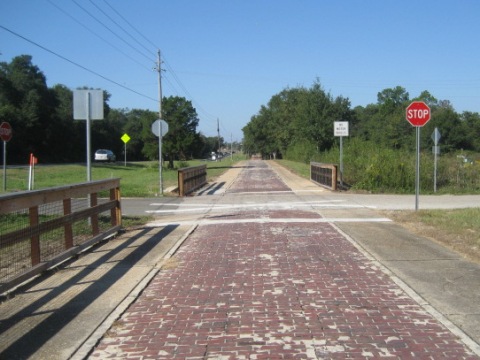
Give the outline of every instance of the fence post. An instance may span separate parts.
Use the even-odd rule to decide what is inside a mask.
[[[40,239],[39,235],[35,235],[31,237],[31,260],[32,266],[34,266],[40,263]],[[39,217],[38,206],[34,206],[29,208],[29,215],[30,227],[34,227],[38,226],[39,222]]]
[[[111,209],[111,226],[114,226],[121,225],[122,221],[121,217],[120,198],[120,188],[117,187],[115,188],[110,189],[110,200],[114,200],[118,203],[116,207]]]
[[[68,223],[64,225],[65,237],[65,249],[69,249],[69,248],[73,247],[73,232],[72,223]],[[67,215],[71,214],[71,198],[68,198],[63,200],[63,210],[64,215]]]
[[[98,214],[96,213],[91,216],[92,235],[96,235],[99,234],[99,229]],[[93,207],[97,205],[98,203],[97,198],[98,200],[98,195],[96,192],[90,194],[90,207]]]

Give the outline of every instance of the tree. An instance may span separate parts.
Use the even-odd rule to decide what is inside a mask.
[[[468,140],[471,146],[471,150],[475,151],[480,152],[480,114],[475,112],[463,112],[460,117],[462,123],[464,128],[469,130],[466,130]]]
[[[303,87],[290,89],[285,89],[271,98],[267,106],[262,106],[258,114],[252,117],[250,122],[244,129],[244,149],[249,152],[261,153],[263,157],[274,156],[278,153],[296,160],[307,161],[316,153],[330,148],[334,144],[333,127],[334,122],[341,120],[355,123],[354,113],[350,108],[350,103],[348,99],[341,97],[334,98],[323,90],[318,79],[309,90]]]
[[[196,130],[199,120],[196,111],[191,102],[182,97],[172,96],[162,99],[162,114],[169,127],[168,133],[163,139],[163,153],[169,162],[169,167],[174,168],[174,159],[186,160],[194,150],[195,144],[198,140],[198,136]]]
[[[51,115],[55,113],[56,101],[54,93],[47,86],[45,77],[38,67],[32,64],[32,56],[23,55],[14,58],[10,64],[0,62],[0,89],[1,93],[0,98],[0,115],[3,121],[10,121],[15,134],[21,135],[15,137],[10,146],[10,160],[16,162],[23,163],[28,161],[29,153],[35,153],[37,157],[45,161],[50,161],[56,157],[49,149],[54,139],[56,122]]]
[[[383,90],[377,94],[377,100],[379,105],[386,105],[396,107],[402,106],[404,104],[409,100],[409,94],[406,89],[400,86],[393,88],[388,88]]]

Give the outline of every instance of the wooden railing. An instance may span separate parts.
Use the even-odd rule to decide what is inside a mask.
[[[204,185],[207,183],[207,165],[200,165],[198,166],[189,167],[183,168],[178,170],[178,186],[179,196],[185,196]]]
[[[333,164],[329,164],[313,162],[310,162],[310,179],[314,182],[320,185],[328,188],[332,190],[337,190],[337,166]]]
[[[119,179],[104,180],[34,191],[28,191],[0,196],[0,294],[58,264],[98,242],[114,234],[121,228],[120,183]]]

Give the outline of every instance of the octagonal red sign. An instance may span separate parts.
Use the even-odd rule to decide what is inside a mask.
[[[7,142],[11,140],[12,136],[12,129],[9,123],[7,122],[2,122],[0,126],[0,137],[2,141]]]
[[[430,108],[422,101],[413,101],[406,109],[406,117],[407,121],[409,121],[412,126],[419,127],[423,126],[430,120],[431,114]]]

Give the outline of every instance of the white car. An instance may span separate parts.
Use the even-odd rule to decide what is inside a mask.
[[[110,150],[102,149],[96,150],[94,160],[97,161],[115,162],[116,161],[116,157],[114,153]]]

